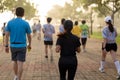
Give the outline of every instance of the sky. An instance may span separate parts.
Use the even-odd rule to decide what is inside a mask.
[[[57,5],[64,6],[65,2],[69,2],[72,0],[29,0],[34,3],[35,3],[36,7],[39,12],[38,14],[42,17],[40,18],[44,20],[46,15],[49,10],[53,8],[53,6],[57,4]],[[0,20],[1,18],[0,23],[0,37],[1,35],[1,27],[2,27],[4,22],[7,22],[14,16],[10,13],[12,12],[5,12],[0,14]]]
[[[42,16],[42,17],[46,15],[49,10],[52,9],[53,5],[58,4],[56,5],[64,6],[65,2],[70,2],[72,0],[30,0],[35,3],[39,12],[40,16]]]

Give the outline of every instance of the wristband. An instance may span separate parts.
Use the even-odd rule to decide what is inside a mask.
[[[5,47],[8,47],[8,45],[5,45]]]
[[[104,48],[103,46],[102,50],[106,49]]]

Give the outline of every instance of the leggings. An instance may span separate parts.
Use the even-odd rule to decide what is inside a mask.
[[[72,57],[74,56],[70,57],[60,57],[58,64],[59,67],[60,79],[61,80],[74,80],[75,75],[77,67],[77,57],[76,56]],[[66,79],[66,75],[67,71],[68,73],[67,79]]]

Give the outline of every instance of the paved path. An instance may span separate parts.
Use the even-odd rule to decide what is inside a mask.
[[[75,80],[116,80],[116,76],[117,74],[115,68],[115,67],[111,58],[110,54],[107,55],[107,61],[106,59],[107,64],[105,68],[106,68],[105,70],[106,72],[105,73],[101,73],[98,71],[100,58],[101,56],[101,41],[93,39],[89,39],[88,41],[87,48],[87,52],[83,53],[77,54],[78,60],[78,67],[77,72],[75,78]],[[44,48],[43,41],[39,41],[35,38],[33,38],[32,43],[32,49],[31,51],[27,53],[27,59],[24,66],[24,70],[22,80],[59,80],[59,76],[58,67],[57,62],[58,64],[59,53],[55,53],[55,44],[53,48],[54,56],[54,60],[55,61],[51,62],[49,57],[47,61],[44,57]],[[3,50],[1,47],[0,49],[2,49],[0,52],[0,80],[13,80],[14,75],[12,69],[12,64],[10,58],[10,54],[6,54]],[[117,56],[120,60],[120,47],[117,49],[119,50],[117,54],[119,55]],[[55,39],[54,43],[56,41]]]

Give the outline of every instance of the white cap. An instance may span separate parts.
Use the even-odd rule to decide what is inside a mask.
[[[112,20],[111,16],[107,16],[106,18],[105,16],[105,22],[107,22],[112,21]]]

